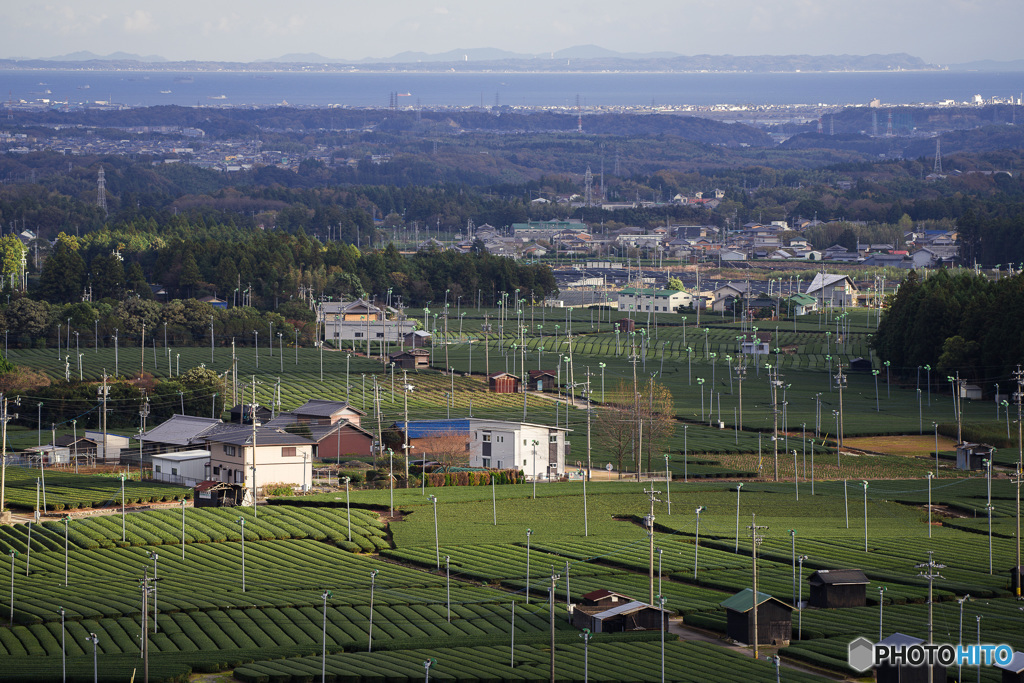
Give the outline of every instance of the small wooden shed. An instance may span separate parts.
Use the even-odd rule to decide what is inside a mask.
[[[861,570],[853,569],[828,570],[823,569],[815,572],[808,577],[810,588],[809,606],[819,608],[835,608],[858,607],[866,606],[866,588],[869,581]]]
[[[875,667],[876,683],[930,683],[930,681],[947,681],[946,668],[938,664],[931,666],[933,676],[929,679],[929,667],[923,666],[907,666],[882,665]],[[925,640],[900,633],[895,633],[878,643],[898,650],[909,646],[923,644]]]
[[[231,507],[240,505],[243,499],[244,489],[243,485],[211,480],[199,482],[194,488],[194,507]]]
[[[519,378],[516,376],[507,372],[496,372],[488,375],[488,387],[490,392],[495,393],[518,393],[519,389]]]
[[[557,373],[549,370],[529,370],[529,388],[538,391],[543,391],[557,388]]]
[[[429,368],[430,356],[430,352],[421,348],[417,348],[396,353],[392,353],[389,357],[391,362],[395,363],[396,367],[408,370],[416,370]]]
[[[639,630],[659,630],[668,627],[668,611],[639,601],[628,601],[612,606],[604,606],[576,607],[573,612],[573,624],[579,628],[588,628],[594,633],[610,633]]]
[[[1014,652],[1013,656],[1009,663],[1004,665],[996,664],[995,667],[1001,670],[1001,683],[1024,683],[1024,652]]]
[[[849,368],[851,372],[861,372],[870,373],[873,368],[872,362],[862,357],[852,359],[849,363]]]
[[[635,321],[632,319],[627,317],[616,321],[615,324],[620,332],[628,333],[635,331]]]
[[[757,592],[757,598],[758,642],[768,644],[782,644],[791,640],[792,628],[791,614],[793,607],[765,593]],[[736,641],[744,643],[752,643],[753,639],[754,606],[753,591],[747,588],[719,604],[727,609],[727,636]]]
[[[991,458],[994,449],[990,446],[982,444],[964,442],[957,446],[956,455],[956,465],[957,469],[966,471],[984,469],[983,460]]]

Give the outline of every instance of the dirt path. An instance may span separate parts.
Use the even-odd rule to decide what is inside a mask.
[[[675,618],[669,620],[669,632],[678,635],[682,640],[704,642],[713,644],[735,653],[750,657],[751,653],[747,647],[738,645],[713,632],[695,628],[684,624],[682,618]],[[777,651],[782,656],[781,667],[787,669],[815,675],[834,681],[847,681],[847,677],[834,673],[816,669],[791,662],[785,658],[785,648],[779,649],[766,647],[762,647],[763,656],[768,655],[774,655]]]

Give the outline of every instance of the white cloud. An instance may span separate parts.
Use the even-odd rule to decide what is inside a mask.
[[[152,14],[140,9],[138,9],[129,15],[125,16],[123,24],[125,31],[129,33],[146,33],[154,31],[156,27],[153,21]]]

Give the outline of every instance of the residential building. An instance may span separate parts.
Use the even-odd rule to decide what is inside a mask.
[[[566,462],[570,461],[570,443],[567,439],[569,429],[540,424],[475,418],[415,421],[395,423],[398,428],[407,432],[412,452],[423,458],[430,458],[431,439],[441,434],[447,435],[454,434],[464,438],[470,467],[496,469],[519,469],[528,479],[547,480],[556,479],[564,475]]]
[[[693,295],[684,291],[643,288],[627,288],[620,291],[618,295],[618,307],[619,311],[636,312],[659,312],[674,313],[692,304]]]
[[[855,306],[859,290],[851,278],[846,275],[837,275],[822,273],[818,273],[804,293],[817,299],[820,306],[828,305],[835,306]]]
[[[405,336],[415,330],[415,322],[398,315],[397,311],[379,307],[370,302],[360,299],[352,302],[322,302],[318,304],[318,314],[324,327],[325,339],[338,347],[346,341],[358,344],[366,343],[369,350],[369,342],[389,343],[402,342]],[[392,318],[387,318],[390,311]]]
[[[211,470],[209,479],[242,485],[247,488],[277,483],[293,486],[308,486],[312,480],[312,461],[316,453],[316,443],[311,439],[275,428],[259,427],[240,427],[234,430],[217,432],[204,438],[210,457]]]

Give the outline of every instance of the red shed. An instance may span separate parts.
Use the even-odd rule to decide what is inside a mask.
[[[518,393],[519,389],[519,377],[506,372],[496,372],[488,375],[488,383],[489,391],[496,393]]]

